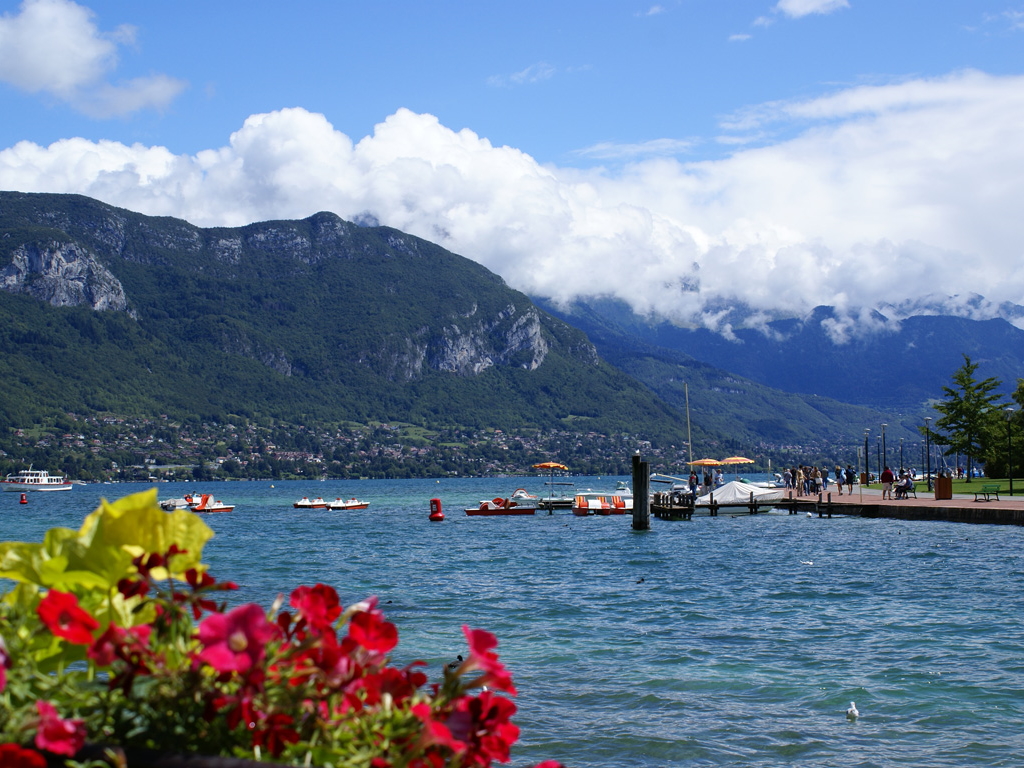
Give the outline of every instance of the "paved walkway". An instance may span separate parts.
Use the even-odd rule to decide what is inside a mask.
[[[833,512],[842,513],[841,507],[850,507],[850,514],[870,517],[885,517],[907,519],[937,519],[961,522],[986,523],[1004,523],[1024,525],[1024,494],[1011,496],[1001,493],[998,501],[993,497],[991,501],[975,500],[974,492],[954,494],[951,499],[934,499],[934,493],[927,492],[927,485],[918,485],[918,498],[884,500],[880,489],[854,487],[852,495],[844,491],[841,497],[834,485],[828,493],[822,494],[820,509],[831,502]],[[815,495],[795,497],[800,506],[815,504],[819,498]],[[977,485],[980,490],[983,483]]]
[[[988,506],[1007,509],[1024,509],[1024,488],[1016,489],[1013,497],[1001,491],[998,502],[994,497],[991,501],[975,501],[974,492],[953,494],[952,499],[935,500],[933,492],[928,492],[926,484],[917,485],[917,499],[912,496],[907,499],[882,499],[881,489],[854,487],[852,495],[847,492],[845,486],[841,497],[832,485],[827,493],[823,495],[822,500],[827,502],[829,495],[833,504],[874,504],[931,507],[967,506],[976,504],[980,507]],[[801,500],[812,501],[816,500],[816,495],[798,497]],[[980,490],[983,483],[979,482],[977,486]]]

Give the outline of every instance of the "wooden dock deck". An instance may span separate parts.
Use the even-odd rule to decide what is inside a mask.
[[[845,492],[841,497],[833,490],[822,494],[796,496],[794,491],[787,491],[787,498],[779,501],[719,506],[716,510],[677,506],[651,506],[651,515],[664,520],[686,520],[695,515],[748,514],[764,513],[769,509],[786,509],[792,514],[810,513],[822,517],[838,515],[909,520],[961,522],[983,524],[1024,525],[1024,496],[1006,496],[1001,493],[999,499],[975,501],[973,494],[958,494],[950,499],[937,499],[921,485],[916,498],[898,499],[882,499],[880,490],[855,488],[852,495]]]

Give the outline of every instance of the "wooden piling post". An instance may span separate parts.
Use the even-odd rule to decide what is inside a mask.
[[[633,530],[650,530],[650,507],[649,488],[650,478],[649,463],[642,460],[639,451],[632,456],[633,496],[633,517],[632,526]]]

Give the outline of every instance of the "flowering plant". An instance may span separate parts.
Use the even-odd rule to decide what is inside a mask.
[[[223,597],[236,585],[214,579],[200,560],[203,546],[214,533],[196,514],[183,510],[163,512],[153,490],[99,506],[78,529],[51,528],[41,544],[0,543],[0,575],[17,583],[0,598],[0,765],[41,766],[72,760],[131,766],[133,749],[193,753],[337,768],[427,768],[485,766],[508,760],[519,729],[513,724],[515,684],[493,650],[498,641],[487,631],[463,627],[469,650],[467,659],[444,673],[443,682],[428,685],[421,661],[399,669],[388,665],[398,639],[396,627],[385,620],[374,598],[343,608],[334,589],[326,585],[300,586],[266,610],[253,603],[228,609]],[[548,760],[537,768],[556,768]]]

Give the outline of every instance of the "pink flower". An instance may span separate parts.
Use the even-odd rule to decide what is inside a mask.
[[[199,627],[199,639],[204,648],[198,658],[220,672],[244,672],[263,659],[266,644],[278,634],[277,626],[268,621],[262,608],[256,604],[245,604],[225,614],[216,613],[208,616]]]
[[[73,756],[81,749],[85,742],[85,735],[84,720],[61,719],[55,708],[48,701],[38,700],[35,705],[40,719],[38,728],[35,738],[35,744],[37,748],[58,754]]]
[[[490,650],[498,645],[497,640],[493,634],[481,629],[471,630],[465,624],[462,629],[470,647],[470,658],[467,663],[469,669],[481,669],[485,674],[474,682],[478,685],[490,685],[499,690],[505,691],[513,695],[517,693],[510,674],[499,661],[497,655]]]
[[[79,607],[77,596],[51,589],[39,604],[37,611],[41,620],[55,636],[63,638],[74,644],[87,645],[92,643],[92,633],[99,625],[95,618]]]
[[[2,636],[0,636],[0,692],[2,692],[6,686],[6,670],[10,668],[12,663],[4,640]]]

